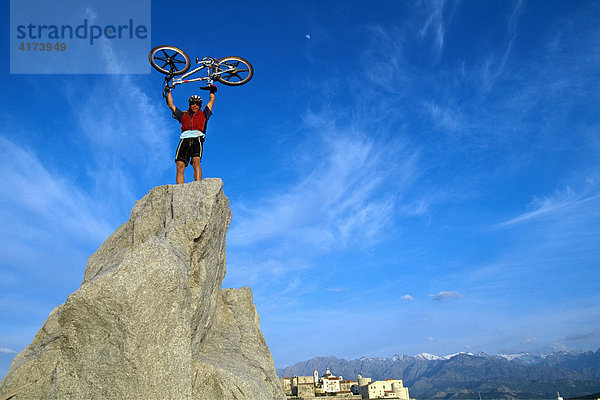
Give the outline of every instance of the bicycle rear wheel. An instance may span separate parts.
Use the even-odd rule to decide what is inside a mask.
[[[219,73],[214,78],[219,82],[231,86],[238,86],[246,83],[253,77],[253,67],[248,61],[240,57],[226,57],[218,60],[218,65],[215,69],[215,73]]]
[[[188,71],[191,65],[190,60],[186,53],[174,46],[158,46],[151,50],[148,57],[149,61],[153,68],[162,73],[168,75],[180,75]]]

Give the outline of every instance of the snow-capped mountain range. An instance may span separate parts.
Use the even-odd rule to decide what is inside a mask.
[[[480,393],[483,399],[490,398],[555,398],[557,390],[565,397],[600,392],[600,349],[595,352],[582,352],[578,353],[560,352],[547,354],[513,353],[490,355],[481,352],[476,354],[463,352],[442,356],[426,353],[421,353],[413,356],[395,355],[390,358],[362,358],[349,361],[332,357],[320,357],[285,368],[277,370],[279,376],[312,375],[314,369],[322,373],[328,368],[336,375],[349,379],[355,379],[358,374],[377,380],[393,378],[403,379],[406,386],[410,388],[411,397],[432,399],[441,398],[478,398]]]

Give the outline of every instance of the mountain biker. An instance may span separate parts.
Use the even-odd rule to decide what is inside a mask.
[[[181,124],[181,130],[180,141],[176,153],[176,181],[178,185],[184,183],[184,171],[190,160],[194,171],[194,181],[202,180],[202,172],[200,164],[203,151],[203,144],[206,131],[207,122],[212,114],[212,110],[215,100],[216,86],[212,85],[208,87],[210,91],[209,101],[202,112],[199,111],[202,104],[202,98],[196,94],[189,97],[188,102],[189,106],[187,111],[182,111],[175,106],[174,107],[172,95],[170,90],[166,90],[166,102],[173,114],[173,118],[177,119]]]

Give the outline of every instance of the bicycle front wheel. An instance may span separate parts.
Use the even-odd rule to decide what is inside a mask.
[[[190,60],[186,53],[174,46],[159,46],[152,49],[149,54],[149,61],[153,68],[162,73],[168,75],[180,75],[188,71],[191,65]]]
[[[239,57],[226,57],[219,60],[214,72],[216,73],[215,79],[221,83],[231,86],[238,86],[246,83],[253,77],[253,66],[246,60]]]

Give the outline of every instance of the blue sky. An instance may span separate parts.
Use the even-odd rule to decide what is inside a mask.
[[[171,2],[152,0],[151,46],[170,44],[184,49],[190,56],[242,56],[255,66],[255,77],[243,87],[219,87],[202,163],[205,177],[221,177],[234,214],[227,240],[227,274],[223,287],[251,286],[264,334],[278,368],[314,357],[331,355],[348,359],[428,352],[441,355],[463,351],[495,353],[527,351],[594,350],[600,348],[600,49],[600,3],[592,1],[233,1],[220,8],[189,1]],[[0,150],[0,375],[4,374],[16,353],[28,345],[51,311],[80,286],[88,256],[128,217],[133,204],[154,186],[175,183],[174,155],[179,127],[161,98],[161,74],[61,75],[10,74],[7,57],[2,67]],[[174,91],[175,104],[182,108],[198,86],[184,84]],[[9,55],[8,2],[3,2],[2,46]]]

